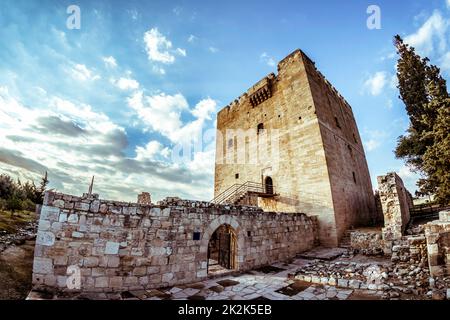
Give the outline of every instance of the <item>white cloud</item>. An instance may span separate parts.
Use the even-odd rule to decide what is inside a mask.
[[[211,53],[216,53],[220,50],[218,48],[210,46],[208,49]]]
[[[450,0],[446,0],[447,8],[449,8],[450,10]]]
[[[369,139],[371,140],[365,141],[364,146],[365,144],[366,149],[368,152],[372,151],[376,149],[381,145],[380,141],[378,141],[374,139]]]
[[[154,140],[150,141],[144,146],[146,147],[137,146],[135,151],[136,153],[136,159],[140,161],[143,160],[154,160],[156,155],[157,156],[161,156],[165,158],[166,158],[170,155],[170,151],[169,148],[163,146],[159,141]]]
[[[276,63],[273,57],[269,56],[266,52],[263,52],[260,57],[260,61],[266,64],[271,67],[273,67],[277,64]]]
[[[115,58],[112,56],[108,56],[110,57],[103,57],[102,59],[107,66],[109,67],[113,67],[113,68],[117,67],[117,63]]]
[[[170,64],[174,63],[175,59],[174,53],[182,54],[186,55],[185,50],[178,48],[175,50],[171,49],[173,48],[172,42],[159,32],[157,28],[153,28],[144,33],[144,40],[147,54],[150,61],[159,62],[165,64]]]
[[[96,75],[83,64],[75,64],[69,71],[73,78],[74,78],[80,81],[92,81],[100,79],[100,75]]]
[[[405,37],[405,42],[409,44],[415,48],[420,55],[429,56],[434,53],[441,53],[441,54],[447,50],[447,43],[448,37],[446,33],[450,24],[448,20],[443,18],[440,12],[437,9],[424,23],[416,32],[412,34]]]
[[[139,88],[139,83],[134,79],[121,77],[119,80],[115,81],[114,80],[112,81],[114,84],[115,85],[122,90],[134,90]]]
[[[169,139],[174,143],[180,143],[183,141],[196,141],[201,137],[203,126],[206,121],[211,119],[211,114],[216,110],[216,102],[209,98],[201,100],[191,111],[189,108],[188,102],[182,94],[169,95],[162,93],[151,96],[145,96],[142,91],[136,91],[128,100],[128,104],[137,114],[143,123],[149,126],[149,128],[161,134]],[[183,123],[182,118],[182,112],[189,112],[196,118],[188,123]]]
[[[377,72],[364,82],[364,87],[371,95],[376,96],[382,93],[382,91],[385,86],[388,82],[388,76],[387,72],[381,71]]]
[[[200,119],[204,119],[211,120],[211,116],[215,111],[217,105],[215,100],[208,98],[207,99],[201,100],[195,107],[192,112],[192,114],[196,117]]]
[[[155,64],[152,68],[152,71],[157,74],[161,75],[165,75],[166,73],[165,69],[159,66],[155,66]]]
[[[197,37],[191,34],[191,36],[190,34],[187,40],[189,43],[193,43],[197,38]]]
[[[366,137],[367,137],[363,142],[365,148],[367,152],[370,152],[380,147],[383,141],[387,138],[388,134],[387,132],[379,130],[365,130],[364,135]]]
[[[176,51],[180,56],[184,56],[185,58],[186,54],[186,50],[184,49],[177,48]]]
[[[187,110],[189,106],[183,95],[179,94],[172,95],[160,94],[149,96],[144,96],[142,91],[136,91],[128,100],[129,106],[136,111],[138,115],[145,124],[149,125],[152,130],[159,132],[173,141],[178,133],[182,125],[181,118],[181,110]]]
[[[214,160],[210,155],[210,150],[197,149],[186,162],[176,163],[170,161],[171,150],[160,141],[153,139],[146,144],[135,148],[135,156],[130,158],[125,155],[128,141],[125,129],[114,123],[112,119],[87,104],[50,95],[42,89],[38,104],[46,107],[35,108],[24,105],[19,98],[12,96],[8,87],[0,87],[0,172],[4,172],[23,179],[34,179],[36,182],[45,171],[49,171],[50,187],[62,192],[78,195],[85,191],[92,176],[96,176],[94,189],[102,198],[135,201],[137,194],[143,191],[151,191],[153,200],[158,200],[165,196],[176,195],[184,198],[209,200],[212,196]],[[138,92],[129,103],[138,107],[147,108],[151,107],[162,124],[168,119],[170,123],[179,116],[181,111],[191,112],[185,99],[181,94],[170,96],[162,94],[146,97]],[[195,107],[201,117],[208,118],[211,107],[204,101]],[[181,121],[172,127],[185,133],[184,125]],[[197,124],[204,120],[196,119],[186,124]]]

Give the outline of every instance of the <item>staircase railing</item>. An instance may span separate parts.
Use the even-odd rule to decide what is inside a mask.
[[[216,197],[210,202],[218,204],[223,204],[227,203],[232,204],[236,202],[241,196],[247,193],[257,193],[262,194],[266,193],[265,184],[248,181],[243,184],[235,184],[230,187]],[[271,187],[271,191],[274,192],[272,185]]]

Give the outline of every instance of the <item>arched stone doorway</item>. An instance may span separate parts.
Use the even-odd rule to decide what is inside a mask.
[[[268,194],[273,194],[273,181],[271,177],[267,176],[265,179],[264,183],[265,189],[265,193]]]
[[[207,259],[208,273],[210,274],[226,272],[228,270],[233,270],[237,268],[237,236],[236,231],[230,224],[222,224],[213,232],[209,240],[207,255]]]

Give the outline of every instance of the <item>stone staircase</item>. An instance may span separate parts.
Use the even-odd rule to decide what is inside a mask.
[[[251,198],[264,197],[273,197],[277,195],[273,191],[273,186],[270,185],[270,192],[266,190],[267,186],[263,184],[248,181],[243,184],[237,184],[233,185],[220,194],[214,198],[211,202],[216,204],[220,204],[249,205],[249,202],[251,202]]]

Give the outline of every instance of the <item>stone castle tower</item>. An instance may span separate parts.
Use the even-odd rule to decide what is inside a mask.
[[[319,220],[319,236],[322,246],[337,246],[347,229],[370,224],[375,218],[376,212],[372,187],[364,151],[352,109],[346,101],[316,68],[313,62],[300,50],[296,50],[278,63],[278,74],[269,74],[232,103],[221,110],[217,116],[217,129],[215,179],[215,202],[258,205],[266,211],[303,212],[309,215],[317,215]]]

